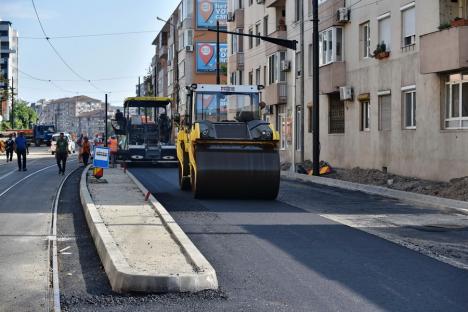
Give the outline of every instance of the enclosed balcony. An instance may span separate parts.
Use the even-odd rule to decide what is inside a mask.
[[[453,27],[443,30],[427,34],[420,37],[420,72],[423,74],[449,72],[464,69],[468,69],[468,26],[463,26],[461,27]]]
[[[285,7],[286,1],[287,0],[266,0],[265,3],[265,5],[267,8],[272,7]]]
[[[244,28],[244,9],[242,8],[240,9],[236,9],[234,12],[234,21],[235,27],[236,29],[240,28]]]
[[[228,64],[229,70],[230,72],[244,69],[244,53],[242,52],[237,52],[228,57]]]
[[[281,51],[285,51],[288,49],[286,48],[273,43],[267,42],[265,42],[265,54],[268,55]],[[287,31],[279,30],[277,30],[269,35],[268,37],[283,39],[287,39]]]
[[[339,91],[339,87],[346,85],[346,69],[345,62],[334,62],[327,65],[320,67],[320,92],[325,94],[337,92]]]
[[[265,88],[262,94],[264,100],[267,105],[286,104],[287,102],[287,83],[285,82],[277,82],[279,83],[274,83],[267,86]]]

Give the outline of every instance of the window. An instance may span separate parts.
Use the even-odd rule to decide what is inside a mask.
[[[250,37],[248,38],[249,42],[249,49],[252,49],[253,47],[253,37]],[[250,28],[248,33],[250,34],[248,35],[253,35],[253,30],[254,29]]]
[[[313,132],[313,108],[312,106],[308,106],[308,132],[311,133]]]
[[[415,11],[414,2],[409,5],[409,6],[410,7],[406,6],[402,9],[402,47],[405,47],[410,46],[415,44],[416,31],[415,27]]]
[[[367,58],[371,57],[370,35],[370,24],[371,23],[367,22],[365,23],[360,25],[360,44],[361,50],[360,52],[361,58]]]
[[[260,23],[259,23],[255,25],[255,33],[257,36],[261,36],[260,29]],[[256,46],[259,46],[260,44],[260,38],[255,38]]]
[[[260,85],[261,83],[260,78],[261,80],[261,69],[260,67],[256,69],[255,73],[256,85]]]
[[[445,89],[446,96],[445,115],[445,128],[468,128],[468,73],[462,73],[460,74],[456,74],[450,75]]]
[[[249,0],[249,6],[253,5],[253,0]]]
[[[308,68],[309,76],[313,76],[313,45],[311,44],[309,44],[308,49]]]
[[[264,84],[267,84],[267,66],[264,66],[263,77]]]
[[[298,105],[296,107],[296,112],[295,131],[295,143],[296,151],[300,151],[301,150],[302,136],[301,126],[302,124],[302,116],[301,107],[302,106]]]
[[[391,25],[390,21],[391,21],[389,12],[379,17],[378,23],[379,31],[379,44],[384,43],[386,46],[386,51],[390,51],[391,39]]]
[[[391,129],[391,96],[389,92],[390,91],[386,92],[383,92],[383,93],[379,95],[379,130],[382,131],[390,131]]]
[[[235,85],[236,83],[236,79],[235,72],[232,72],[231,74],[230,83],[231,85]]]
[[[368,101],[362,101],[361,104],[361,116],[360,127],[361,131],[369,131],[370,129],[370,102]]]
[[[268,58],[269,62],[268,61],[269,70],[268,83],[270,84],[285,81],[286,79],[286,73],[282,71],[281,70],[280,66],[282,61],[284,61],[286,56],[286,52],[278,52],[274,54],[273,54]]]
[[[343,41],[342,34],[342,27],[333,27],[319,33],[319,62],[320,66],[326,65],[334,62],[343,61],[342,50],[342,45]]]
[[[297,52],[295,56],[295,67],[296,77],[300,77],[301,75],[301,52]]]
[[[268,36],[268,15],[266,15],[263,20],[263,34],[264,36]]]
[[[238,72],[238,80],[237,78],[238,82],[238,85],[243,85],[243,72],[244,71],[240,70]]]
[[[286,111],[286,106],[287,105],[283,104],[281,105],[277,105],[277,112],[276,129],[279,133],[280,137],[280,149],[283,150],[287,149],[287,142],[286,131],[287,126]]]
[[[301,20],[301,5],[303,0],[295,0],[295,20],[296,22]]]
[[[345,126],[344,111],[344,102],[340,101],[339,94],[333,94],[329,96],[329,134],[339,134],[344,133]]]
[[[249,85],[253,85],[253,71],[250,71],[249,74],[248,83]]]
[[[416,93],[415,89],[413,87],[409,88],[403,88],[403,92],[404,114],[404,128],[407,129],[415,129],[416,127]]]

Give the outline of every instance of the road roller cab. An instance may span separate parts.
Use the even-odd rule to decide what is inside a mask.
[[[280,165],[278,147],[279,135],[268,122],[261,119],[261,108],[265,107],[261,99],[261,86],[251,85],[216,85],[194,84],[187,88],[187,102],[185,114],[180,122],[176,146],[179,163],[179,181],[181,189],[192,189],[194,197],[242,197],[272,199],[276,198],[279,189],[280,175]]]

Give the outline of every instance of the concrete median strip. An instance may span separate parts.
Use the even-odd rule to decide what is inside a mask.
[[[107,169],[105,175],[106,183],[89,183],[88,170],[83,171],[80,184],[80,195],[87,222],[103,265],[113,290],[119,292],[193,292],[209,289],[218,289],[217,275],[213,268],[157,199],[151,194],[146,202],[144,197],[148,192],[132,174],[119,169]]]
[[[283,171],[280,175],[284,178],[302,182],[307,182],[354,191],[360,191],[369,194],[382,196],[396,199],[407,202],[430,207],[446,209],[453,209],[463,213],[468,213],[468,202],[461,201],[415,193],[402,191],[391,189],[385,187],[370,185],[356,183],[340,180],[323,177],[310,176],[296,173]]]

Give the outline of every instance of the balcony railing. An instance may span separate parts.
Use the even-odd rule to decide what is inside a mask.
[[[269,42],[265,42],[265,53],[267,56],[279,51],[285,51],[288,49],[286,48]],[[283,39],[287,39],[287,31],[282,30],[278,30],[267,36],[269,37]]]
[[[234,21],[236,29],[240,28],[244,28],[244,10],[243,8],[241,9],[236,9],[234,12]]]
[[[228,60],[229,72],[231,72],[244,69],[244,53],[242,52],[237,52],[229,56]]]
[[[267,8],[272,7],[284,7],[286,2],[285,0],[266,0],[265,3],[265,5]]]
[[[330,93],[338,92],[340,86],[346,85],[346,67],[345,62],[334,62],[327,65],[320,67],[320,91],[327,94]]]
[[[463,26],[461,27],[455,27],[427,34],[420,37],[420,70],[421,74],[446,72],[465,69],[468,69],[468,40],[468,26]]]

